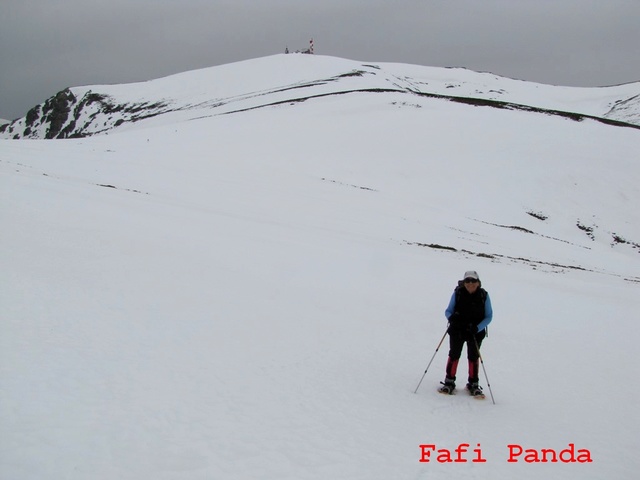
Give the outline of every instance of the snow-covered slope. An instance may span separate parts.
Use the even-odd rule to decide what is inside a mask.
[[[31,110],[25,116],[0,130],[0,138],[70,138],[105,133],[117,128],[139,128],[153,119],[153,124],[166,123],[225,113],[284,102],[368,91],[404,93],[409,104],[415,96],[434,95],[499,108],[531,108],[557,115],[567,115],[575,119],[591,116],[614,122],[622,122],[640,127],[640,82],[605,88],[586,88],[558,87],[508,79],[489,74],[460,69],[433,68],[402,64],[371,64],[330,57],[291,55],[277,55],[269,57],[184,73],[147,82],[124,85],[77,87],[64,90]]]
[[[640,468],[637,363],[640,226],[640,130],[524,110],[481,108],[436,97],[357,87],[375,80],[381,89],[392,76],[419,77],[400,66],[367,67],[344,60],[292,55],[257,60],[198,72],[142,84],[101,88],[120,102],[158,101],[158,90],[201,106],[122,125],[105,135],[59,141],[0,140],[0,477],[10,479],[348,479],[467,478],[488,479],[633,479]],[[447,356],[446,343],[435,353],[446,327],[444,312],[455,283],[467,269],[478,269],[496,312],[482,351],[495,402],[436,394]],[[507,461],[517,448],[573,450],[590,463],[551,462]],[[467,462],[420,462],[425,446],[453,451],[462,443],[482,452],[464,456]],[[520,96],[557,109],[561,100],[540,95],[542,87],[522,82]],[[467,85],[470,71],[439,70],[453,84]],[[416,395],[415,388],[434,352],[436,357]],[[310,101],[294,101],[312,92],[329,94]],[[369,72],[320,83],[356,69]],[[211,106],[213,84],[223,105]],[[359,93],[335,95],[337,84]],[[463,384],[467,371],[463,360],[458,373]]]

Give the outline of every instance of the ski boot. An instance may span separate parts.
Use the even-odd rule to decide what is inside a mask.
[[[481,388],[478,383],[467,383],[466,388],[470,395],[475,397],[484,398],[484,394],[482,390],[482,386]]]
[[[445,382],[439,382],[443,385],[437,390],[441,393],[446,394],[453,395],[455,390],[455,383],[454,379],[449,378],[445,378]]]

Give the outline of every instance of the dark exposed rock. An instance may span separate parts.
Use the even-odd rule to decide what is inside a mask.
[[[63,138],[59,135],[66,122],[70,119],[70,115],[73,106],[77,99],[70,90],[67,89],[60,92],[56,95],[45,102],[42,108],[43,117],[45,122],[49,124],[45,137],[46,139]]]

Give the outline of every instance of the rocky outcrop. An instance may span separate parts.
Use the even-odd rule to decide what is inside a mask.
[[[11,123],[0,126],[0,136],[4,138],[19,139],[25,138],[40,139],[57,139],[85,137],[108,131],[126,122],[133,122],[152,117],[171,110],[164,102],[131,104],[119,104],[107,95],[86,91],[79,98],[77,89],[65,89],[29,111],[26,116]]]

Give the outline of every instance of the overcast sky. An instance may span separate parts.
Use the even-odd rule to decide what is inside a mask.
[[[307,48],[310,37],[314,39],[316,54],[335,56],[368,62],[396,62],[435,66],[459,66],[525,80],[567,86],[601,86],[640,81],[640,0],[225,0],[0,0],[0,118],[15,119],[64,88],[83,85],[124,83],[147,80],[189,70],[281,53],[287,45],[291,50]]]

